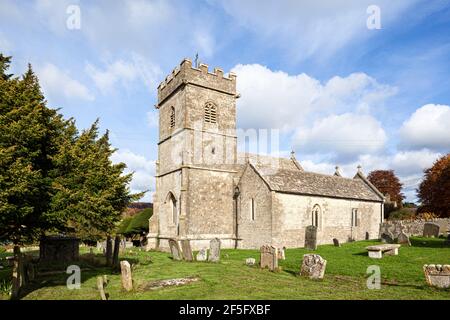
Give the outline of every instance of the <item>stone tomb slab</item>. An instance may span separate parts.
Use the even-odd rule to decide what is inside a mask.
[[[432,265],[424,265],[423,268],[424,273],[427,284],[431,286],[443,289],[450,288],[450,265],[436,265],[430,264]]]
[[[365,247],[368,252],[368,256],[371,258],[377,259],[381,259],[383,255],[383,253],[386,255],[398,255],[398,249],[402,245],[398,244],[383,244],[379,245],[376,245]]]

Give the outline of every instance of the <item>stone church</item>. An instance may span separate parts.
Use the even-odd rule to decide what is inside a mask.
[[[240,97],[236,90],[236,75],[229,73],[226,77],[221,69],[216,68],[210,73],[206,64],[195,66],[186,58],[158,87],[157,108],[159,112],[159,128],[158,159],[156,165],[156,190],[153,201],[154,214],[149,221],[148,249],[168,250],[168,239],[190,239],[194,250],[209,246],[209,241],[214,238],[221,238],[222,248],[258,248],[264,244],[290,248],[304,246],[306,226],[313,225],[317,227],[318,244],[332,243],[333,238],[346,241],[378,238],[383,215],[384,197],[366,178],[359,167],[353,179],[341,177],[338,169],[332,176],[305,171],[292,153],[290,158],[280,158],[237,152],[236,115],[236,99]]]

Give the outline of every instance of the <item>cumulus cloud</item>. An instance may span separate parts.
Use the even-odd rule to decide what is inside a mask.
[[[343,158],[354,157],[361,154],[372,154],[382,149],[387,139],[386,134],[381,125],[376,119],[368,115],[360,115],[349,113],[339,115],[334,115],[318,120],[309,128],[300,128],[294,136],[295,145],[303,152],[314,153],[330,154],[334,157]]]
[[[435,150],[450,150],[450,106],[446,105],[427,104],[416,110],[402,125],[400,129],[400,136],[402,140],[400,144],[401,147],[409,149],[416,149],[427,148]]]
[[[138,55],[134,53],[129,60],[117,60],[108,64],[102,69],[99,68],[91,64],[86,64],[86,71],[100,91],[103,93],[109,93],[114,89],[116,85],[120,84],[123,86],[128,87],[133,82],[137,80],[142,82],[149,87],[154,87],[156,84],[156,80],[161,74],[159,67],[147,61]]]
[[[141,201],[145,201],[152,202],[152,195],[154,191],[155,185],[155,161],[150,160],[143,156],[135,153],[129,150],[124,149],[116,151],[111,157],[113,163],[117,163],[124,162],[127,166],[125,173],[133,172],[133,178],[130,185],[130,189],[134,192],[140,192],[149,190]]]
[[[53,99],[59,99],[63,98],[93,101],[95,98],[86,86],[74,79],[72,79],[68,72],[62,70],[53,64],[48,63],[41,67],[38,67],[36,71],[43,89],[46,95]]]
[[[335,170],[335,165],[339,166],[341,174],[346,177],[351,178],[355,175],[358,165],[362,165],[363,171],[366,175],[371,171],[376,170],[393,170],[403,184],[403,190],[407,201],[416,201],[416,190],[422,179],[424,170],[431,167],[436,160],[441,157],[440,153],[435,152],[425,149],[414,151],[407,151],[390,154],[370,155],[361,155],[356,160],[346,163],[324,161],[304,160],[299,160],[305,170],[313,172],[317,172],[327,174],[333,174]]]
[[[367,113],[374,105],[379,106],[383,104],[385,100],[395,94],[398,89],[387,85],[379,84],[376,80],[364,73],[353,73],[346,77],[335,76],[324,83],[306,74],[290,75],[281,71],[273,71],[264,66],[257,64],[250,65],[237,65],[231,70],[238,75],[237,88],[242,97],[237,101],[238,112],[238,126],[245,128],[275,128],[291,130],[312,121],[318,116],[362,109]]]

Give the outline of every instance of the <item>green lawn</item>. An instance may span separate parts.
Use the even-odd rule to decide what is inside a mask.
[[[82,284],[80,290],[68,290],[65,285],[67,274],[47,276],[38,278],[23,299],[99,299],[99,294],[96,289],[96,276],[107,274],[110,281],[106,289],[111,299],[450,299],[450,290],[442,290],[431,288],[426,285],[422,269],[423,264],[450,264],[450,248],[443,248],[443,239],[430,239],[412,238],[413,247],[400,247],[398,256],[386,256],[379,260],[368,258],[365,246],[378,243],[371,241],[346,243],[340,248],[329,245],[320,246],[316,252],[328,261],[325,277],[322,281],[316,281],[298,276],[303,253],[309,252],[304,249],[287,249],[285,261],[280,261],[281,271],[276,273],[254,267],[245,266],[244,262],[245,258],[252,257],[258,260],[259,254],[257,250],[222,250],[220,263],[181,262],[173,261],[168,253],[154,252],[145,252],[133,249],[120,258],[126,259],[134,264],[133,276],[135,283],[134,291],[127,293],[121,289],[120,274],[114,274],[107,268],[88,269],[82,272]],[[151,291],[143,289],[150,280],[178,278],[197,275],[201,281],[178,287],[170,287]],[[380,290],[369,290],[366,286],[366,270],[369,265],[377,265],[381,267],[382,284]],[[0,275],[4,277],[7,270],[3,270]]]

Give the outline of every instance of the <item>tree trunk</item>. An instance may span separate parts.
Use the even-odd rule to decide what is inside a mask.
[[[114,245],[114,250],[112,262],[113,268],[115,268],[119,269],[119,258],[120,240],[121,242],[120,236],[116,236],[115,238]]]
[[[11,300],[14,300],[19,299],[20,293],[20,289],[22,285],[22,278],[23,272],[21,272],[21,269],[23,269],[21,256],[20,247],[21,246],[15,245],[14,248],[14,257],[13,264],[12,277],[12,281]]]
[[[106,245],[106,262],[107,266],[111,266],[112,264],[112,240],[111,236],[107,236]]]

